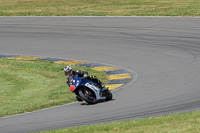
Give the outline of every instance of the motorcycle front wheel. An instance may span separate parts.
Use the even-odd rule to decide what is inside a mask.
[[[95,104],[97,102],[96,98],[94,94],[94,92],[87,88],[81,88],[83,89],[79,89],[78,92],[81,98],[89,104]]]
[[[106,101],[112,100],[113,95],[112,94],[110,90],[108,90],[105,95],[106,97]]]

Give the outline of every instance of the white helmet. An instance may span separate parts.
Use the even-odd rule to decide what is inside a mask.
[[[70,66],[66,66],[64,69],[65,74],[66,76],[70,76],[71,75],[73,70],[72,66],[68,65]]]

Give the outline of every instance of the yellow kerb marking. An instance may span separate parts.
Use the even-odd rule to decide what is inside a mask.
[[[131,79],[132,78],[131,74],[127,73],[123,74],[121,74],[108,76],[108,80],[112,80],[125,79]]]
[[[100,71],[110,71],[119,70],[120,68],[109,66],[99,66],[101,67],[96,67],[92,68],[93,70]]]
[[[39,57],[25,56],[20,56],[16,57],[11,57],[7,59],[15,59],[28,60],[33,60],[43,58],[45,57]]]
[[[113,90],[122,86],[124,84],[108,84],[110,85],[106,85],[104,86],[109,87],[109,90]]]
[[[90,62],[87,62],[75,60],[72,60],[68,61],[57,61],[56,63],[69,65],[84,64],[88,63]]]

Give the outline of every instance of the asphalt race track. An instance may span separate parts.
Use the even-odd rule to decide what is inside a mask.
[[[48,109],[4,118],[0,118],[0,132],[5,133],[10,132],[17,133],[53,129],[76,126],[131,119],[149,117],[166,114],[196,110],[200,109],[200,18],[196,17],[103,17],[0,17],[0,54],[16,54],[32,56],[52,57],[65,58],[69,58],[86,61],[103,63],[121,67],[138,74],[137,80],[131,82],[127,85],[114,93],[114,100],[93,105],[88,105],[78,102]]]

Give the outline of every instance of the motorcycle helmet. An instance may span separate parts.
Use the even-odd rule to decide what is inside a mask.
[[[65,75],[67,76],[71,76],[72,74],[73,69],[72,66],[66,66],[64,69]]]

